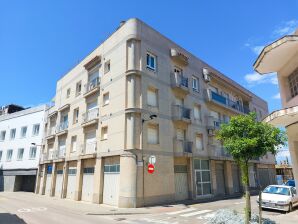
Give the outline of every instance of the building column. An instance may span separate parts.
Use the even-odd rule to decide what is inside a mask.
[[[136,185],[137,179],[137,171],[136,156],[130,152],[126,152],[126,153],[121,155],[120,158],[120,181],[119,198],[119,202],[118,206],[124,208],[135,208],[136,206],[136,199],[137,189]]]
[[[224,169],[225,181],[226,193],[230,195],[234,193],[233,182],[232,166],[231,161],[225,161],[224,164]]]
[[[216,174],[216,161],[214,160],[210,160],[210,168],[211,176],[212,190],[212,194],[215,195],[217,194],[217,189]]]
[[[40,188],[41,179],[41,175],[40,175],[43,169],[42,166],[42,164],[40,164],[39,163],[38,168],[36,175],[36,179],[35,190],[35,194],[39,194]]]
[[[77,201],[81,200],[82,190],[83,173],[82,171],[83,167],[83,162],[80,158],[77,163],[77,170],[76,181],[75,200]]]
[[[195,199],[196,195],[196,192],[195,194],[194,189],[197,189],[194,186],[195,181],[194,178],[193,160],[193,157],[192,157],[188,159],[188,178],[189,194],[189,198],[191,199]]]
[[[40,194],[43,195],[45,194],[46,181],[47,177],[47,168],[48,164],[44,164],[42,170],[42,174],[43,172],[41,179],[41,187]]]
[[[94,185],[93,198],[92,202],[94,203],[101,204],[103,201],[103,180],[104,182],[103,175],[103,167],[104,163],[102,158],[96,158],[94,176]]]
[[[54,162],[53,164],[52,171],[52,176],[51,185],[50,196],[55,196],[56,179],[57,169],[57,163]]]
[[[66,198],[67,190],[68,174],[68,163],[66,160],[63,167],[63,178],[62,193],[61,198]]]

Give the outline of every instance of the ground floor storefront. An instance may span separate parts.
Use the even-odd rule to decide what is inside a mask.
[[[230,160],[212,160],[204,158],[184,157],[173,157],[166,155],[158,155],[156,158],[155,171],[152,175],[147,172],[148,162],[139,160],[133,153],[124,153],[126,154],[103,157],[81,158],[77,160],[61,161],[54,161],[40,165],[38,179],[36,185],[36,193],[43,194],[49,196],[109,205],[119,207],[138,207],[175,202],[184,200],[211,199],[215,197],[219,198],[239,194],[242,192],[241,173],[239,166],[234,162]],[[250,185],[252,189],[257,189],[260,185],[265,186],[275,183],[275,172],[273,164],[265,164],[251,163],[249,170]]]
[[[35,185],[36,179],[37,169],[17,169],[15,170],[0,170],[0,191],[19,191],[34,192],[35,190]]]

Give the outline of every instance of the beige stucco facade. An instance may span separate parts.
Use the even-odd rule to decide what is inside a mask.
[[[264,121],[280,127],[285,127],[288,137],[288,145],[291,157],[293,172],[296,183],[298,182],[298,29],[294,34],[285,36],[265,47],[259,56],[254,65],[255,70],[261,74],[264,74],[272,72],[277,72],[278,79],[281,99],[283,108],[281,110],[275,111],[265,118]]]
[[[41,159],[36,193],[65,198],[108,204],[120,207],[137,207],[148,205],[167,203],[181,200],[230,195],[241,192],[239,168],[214,137],[214,130],[219,128],[221,122],[227,122],[231,116],[256,111],[261,120],[268,112],[267,103],[156,31],[138,19],[130,19],[124,23],[103,43],[58,81],[55,98],[55,104],[48,112],[48,119],[46,126],[44,153]],[[269,155],[252,162],[250,171],[252,187],[256,187],[256,178],[260,169],[265,170],[271,177],[269,181],[274,182],[274,156]],[[146,171],[151,155],[156,157],[155,171],[152,175]],[[98,81],[94,80],[95,73]]]

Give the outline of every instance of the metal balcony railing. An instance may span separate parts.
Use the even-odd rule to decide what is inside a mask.
[[[68,121],[64,122],[61,122],[57,127],[57,132],[61,132],[67,130],[68,128]]]
[[[85,85],[85,93],[87,93],[91,91],[97,87],[99,87],[100,83],[100,77],[98,77],[90,81],[86,84]]]
[[[208,153],[210,157],[223,158],[227,158],[231,159],[232,157],[223,147],[215,145],[209,145],[208,149]]]
[[[49,127],[47,132],[47,136],[55,135],[56,131],[56,129],[54,125],[53,127]]]
[[[190,120],[191,118],[191,110],[188,108],[178,105],[173,105],[172,108],[172,115],[175,120],[181,120],[185,119]]]
[[[179,153],[192,153],[192,149],[193,143],[189,141],[179,139],[175,138],[174,139],[174,152]]]
[[[171,73],[171,81],[172,87],[179,87],[188,88],[189,85],[188,78],[183,76],[183,75],[177,73],[173,73],[172,75]]]
[[[61,147],[60,149],[53,151],[53,158],[56,159],[60,159],[65,158],[66,154],[66,152],[65,148],[63,148]]]
[[[246,105],[242,105],[223,96],[209,89],[208,91],[207,89],[207,95],[209,95],[210,99],[211,100],[224,105],[240,112],[247,114],[250,112],[249,107]],[[209,90],[209,94],[208,92]]]
[[[97,152],[97,143],[95,142],[91,142],[93,143],[86,143],[86,144],[81,146],[82,150],[81,148],[81,153],[82,155],[87,154],[93,154]]]
[[[83,123],[84,123],[97,119],[99,116],[99,109],[97,108],[93,108],[95,109],[92,109],[88,111],[82,115],[83,117]]]

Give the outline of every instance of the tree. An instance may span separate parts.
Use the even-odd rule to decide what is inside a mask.
[[[245,190],[246,205],[245,212],[245,216],[246,224],[248,224],[251,217],[251,208],[249,186],[249,174],[248,170],[249,166],[249,161],[253,159],[261,157],[265,155],[270,152],[275,155],[279,147],[284,146],[286,141],[286,137],[284,132],[277,128],[269,124],[257,121],[255,112],[248,115],[240,115],[232,117],[229,123],[226,124],[222,124],[220,130],[217,131],[216,136],[217,139],[222,141],[223,145],[225,149],[241,167],[242,177],[242,182],[244,186]]]

